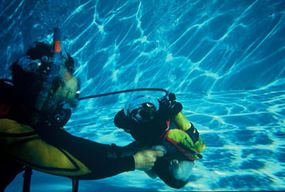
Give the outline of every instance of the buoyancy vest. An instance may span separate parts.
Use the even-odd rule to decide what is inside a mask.
[[[19,105],[13,95],[13,85],[2,80],[0,80],[0,150],[9,157],[40,171],[53,174],[67,176],[76,176],[86,174],[90,172],[87,167],[67,152],[50,145],[41,139],[33,128],[26,124],[25,119],[26,116],[24,108]]]
[[[13,102],[13,86],[1,81],[0,88],[0,107],[1,111],[0,122],[0,147],[1,153],[9,156],[36,170],[55,175],[71,177],[75,177],[81,179],[94,179],[103,178],[115,175],[125,171],[129,171],[134,169],[134,161],[131,156],[125,157],[120,157],[109,155],[114,153],[114,147],[98,143],[74,136],[70,134],[62,129],[58,129],[51,131],[44,131],[50,134],[46,136],[42,135],[36,130],[26,123],[23,117],[27,116],[21,108],[19,110],[19,105]]]

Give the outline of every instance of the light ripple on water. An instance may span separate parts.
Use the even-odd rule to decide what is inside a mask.
[[[285,134],[285,78],[284,56],[285,52],[284,37],[285,22],[284,1],[280,0],[272,1],[213,1],[191,0],[141,1],[137,0],[112,2],[103,0],[90,1],[35,1],[5,0],[0,3],[0,22],[3,29],[0,33],[1,78],[9,78],[9,65],[25,51],[31,42],[41,39],[47,41],[52,41],[52,27],[60,26],[64,35],[64,44],[77,61],[76,75],[80,78],[82,95],[86,95],[139,87],[161,87],[175,92],[179,101],[184,104],[184,112],[199,130],[208,147],[204,154],[204,158],[196,163],[191,180],[183,190],[187,191],[192,190],[285,190],[285,176],[284,172],[285,150],[284,142]],[[124,145],[132,141],[131,137],[113,126],[113,117],[123,106],[130,94],[120,95],[80,102],[66,128],[71,134],[108,144],[113,143]],[[97,181],[82,181],[80,187],[81,191],[136,191],[147,190],[168,191],[173,190],[165,185],[158,179],[150,179],[142,172],[136,171]],[[35,177],[35,185],[44,191],[47,183],[53,183],[54,191],[64,191],[66,186],[70,187],[70,183],[52,176],[48,176],[38,173]],[[18,179],[14,184],[18,190],[20,183]]]
[[[223,188],[220,186],[226,186],[237,187],[239,184],[246,183],[248,179],[254,178],[253,183],[240,188],[244,190],[255,189],[254,186],[258,183],[257,189],[271,184],[277,188],[283,186],[283,179],[277,176],[284,167],[284,163],[279,163],[278,159],[283,158],[277,154],[284,154],[284,145],[283,143],[284,137],[275,136],[281,131],[276,116],[284,116],[278,112],[283,110],[281,105],[277,105],[278,110],[271,113],[268,110],[269,104],[276,99],[281,102],[285,101],[279,94],[269,94],[265,97],[261,96],[262,92],[258,91],[248,92],[236,92],[218,93],[212,93],[210,97],[206,95],[177,94],[177,99],[183,103],[186,116],[189,117],[199,130],[204,140],[207,145],[207,149],[204,153],[204,158],[198,162],[193,170],[193,177],[195,181],[188,184],[185,190],[208,190],[209,186],[216,187],[220,190],[226,190],[230,188]],[[120,145],[124,145],[131,141],[131,138],[124,138],[125,133],[119,129],[116,129],[113,124],[113,117],[118,110],[122,107],[121,103],[112,103],[104,107],[90,106],[85,110],[83,105],[77,109],[74,114],[75,117],[68,126],[70,131],[75,133],[84,132],[81,136],[87,134],[89,139],[106,143],[116,143]],[[151,180],[144,174],[134,173],[137,175],[125,185],[132,187],[142,185],[142,180]],[[132,173],[127,173],[126,176],[117,176],[109,181],[119,183],[124,182],[125,177]],[[89,126],[82,126],[85,128],[80,129],[80,122],[94,122]],[[239,176],[238,185],[231,181],[235,176]],[[265,180],[264,185],[260,180]],[[93,132],[101,132],[93,135]]]

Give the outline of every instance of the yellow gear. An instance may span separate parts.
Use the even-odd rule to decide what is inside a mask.
[[[83,163],[73,156],[66,151],[55,147],[55,146],[50,145],[41,139],[39,137],[33,129],[29,126],[21,124],[13,120],[9,119],[0,119],[0,143],[1,147],[0,150],[2,154],[6,154],[13,158],[14,158],[36,170],[48,173],[62,176],[73,177],[82,176],[87,174],[91,172]]]
[[[205,149],[205,145],[202,141],[201,139],[194,143],[188,134],[182,130],[178,129],[172,129],[168,131],[167,132],[164,137],[168,142],[170,142],[175,145],[178,150],[185,156],[190,160],[196,160],[201,158],[201,156],[199,153],[203,151]]]

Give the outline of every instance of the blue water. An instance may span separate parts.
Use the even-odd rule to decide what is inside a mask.
[[[208,190],[222,191],[273,190],[285,190],[285,62],[285,0],[233,0],[229,1],[195,0],[93,0],[86,1],[76,0],[71,1],[41,0],[2,0],[0,4],[0,42],[1,78],[10,78],[9,65],[25,52],[33,41],[40,40],[50,41],[52,37],[52,30],[54,26],[60,27],[63,33],[65,47],[77,61],[76,73],[82,84],[82,96],[131,88],[154,87],[164,88],[176,93],[178,100],[184,104],[184,112],[199,130],[207,146],[203,159],[196,162],[191,181],[183,190],[203,191]],[[132,141],[131,137],[113,126],[113,117],[118,110],[122,108],[130,93],[93,100],[82,101],[74,113],[66,128],[72,134],[104,143],[124,145]],[[139,170],[104,179],[80,182],[80,191],[176,191],[157,179],[152,179]],[[65,178],[34,172],[32,180],[32,191],[71,191],[71,181]],[[22,179],[20,174],[6,191],[20,191]]]

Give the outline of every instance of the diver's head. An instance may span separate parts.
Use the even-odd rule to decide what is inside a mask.
[[[141,123],[149,122],[149,121],[153,120],[156,114],[159,109],[159,103],[158,99],[152,96],[140,95],[137,96],[129,100],[126,104],[124,108],[124,114],[136,122]]]
[[[15,92],[18,99],[29,108],[43,113],[52,113],[58,109],[59,105],[66,105],[75,106],[79,91],[79,87],[77,79],[73,76],[74,70],[74,59],[67,53],[61,53],[56,65],[55,63],[53,47],[54,46],[46,43],[36,42],[33,47],[28,50],[25,56],[24,56],[11,65],[12,77],[13,83],[15,87]]]
[[[195,162],[191,161],[190,161],[175,159],[166,156],[158,159],[155,164],[153,168],[154,172],[168,185],[174,188],[180,189],[181,188],[185,186],[189,181],[191,177],[192,173],[192,168]]]

